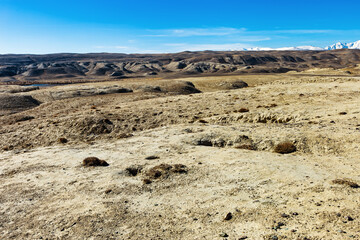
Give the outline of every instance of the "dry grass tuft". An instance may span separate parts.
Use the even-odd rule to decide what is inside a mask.
[[[94,166],[109,166],[109,165],[106,161],[98,159],[97,157],[88,157],[83,160],[83,166],[87,167]]]
[[[293,143],[289,142],[282,142],[275,146],[274,152],[282,154],[288,154],[296,151],[296,147]]]
[[[360,185],[359,185],[351,180],[347,179],[336,179],[332,181],[335,184],[346,185],[351,187],[352,188],[360,188]]]
[[[125,171],[131,176],[137,176],[140,172],[141,174],[141,170],[144,168],[141,166],[137,165],[133,165],[131,166],[126,168]]]
[[[160,164],[148,170],[146,174],[149,178],[150,179],[157,179],[161,177],[165,178],[169,176],[172,173],[187,173],[187,171],[188,171],[186,166],[182,164],[174,164],[173,166],[168,164]]]
[[[172,172],[177,173],[187,173],[187,167],[185,165],[181,164],[175,164],[174,166],[173,164]]]

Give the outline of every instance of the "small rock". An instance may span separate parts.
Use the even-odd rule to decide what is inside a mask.
[[[347,219],[349,221],[353,221],[354,219],[350,216],[348,216]]]
[[[275,235],[273,235],[269,238],[272,240],[278,240],[279,238]]]
[[[224,219],[225,220],[227,221],[232,219],[232,217],[233,217],[231,212],[229,212]]]
[[[285,218],[289,218],[291,216],[289,215],[284,213],[280,215],[282,216],[281,217]]]
[[[228,237],[230,236],[226,233],[222,233],[218,236],[226,238],[227,237]]]
[[[106,191],[105,189],[105,194],[108,194],[112,192],[112,190],[111,189],[107,189]]]
[[[207,123],[209,122],[203,119],[201,119],[197,122],[202,123]]]
[[[240,240],[244,240],[248,238],[247,236],[242,236],[238,239]]]
[[[153,182],[149,179],[143,179],[143,183],[146,184],[150,184]]]
[[[249,109],[245,108],[240,108],[238,112],[242,113],[249,112]]]
[[[68,142],[68,140],[66,138],[62,137],[58,139],[59,144],[60,143],[63,143],[64,144]]]
[[[153,160],[161,158],[160,157],[153,155],[151,156],[149,156],[144,159],[148,160]]]
[[[272,228],[275,230],[281,229],[282,226],[284,226],[286,225],[282,222],[278,222],[275,227]]]

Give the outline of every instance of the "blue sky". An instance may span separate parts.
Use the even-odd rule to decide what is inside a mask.
[[[225,0],[220,1],[208,0],[183,0],[179,1],[165,0],[147,0],[127,1],[119,0],[86,0],[65,0],[59,1],[45,0],[0,0],[0,54],[11,53],[102,52],[147,53],[174,52],[189,50],[233,50],[252,47],[278,47],[312,45],[322,47],[339,41],[350,42],[360,40],[360,24],[359,17],[360,1],[354,0],[333,1],[309,0],[286,1],[278,0],[245,1]]]

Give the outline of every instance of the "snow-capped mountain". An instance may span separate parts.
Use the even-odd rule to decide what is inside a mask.
[[[329,50],[344,49],[360,49],[360,40],[355,42],[349,43],[343,43],[339,42],[330,46],[325,47],[325,48],[310,46],[287,47],[277,48],[264,48],[260,47],[248,48],[241,49],[244,51],[304,51],[308,50],[319,51]]]
[[[319,47],[309,46],[299,46],[297,47],[286,47],[275,49],[278,50],[292,50],[296,51],[299,50],[297,51],[306,50],[325,50]]]
[[[346,44],[339,42],[330,46],[325,47],[324,49],[327,50],[344,49],[360,49],[360,40],[352,43],[344,43]]]

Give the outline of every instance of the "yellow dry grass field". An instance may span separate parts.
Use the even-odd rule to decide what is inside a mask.
[[[360,239],[360,78],[352,76],[324,76],[288,73],[282,74],[227,76],[169,79],[126,79],[121,81],[67,85],[26,91],[5,86],[0,95],[7,100],[0,121],[0,239],[272,239],[342,239]],[[11,101],[32,101],[25,109]]]

